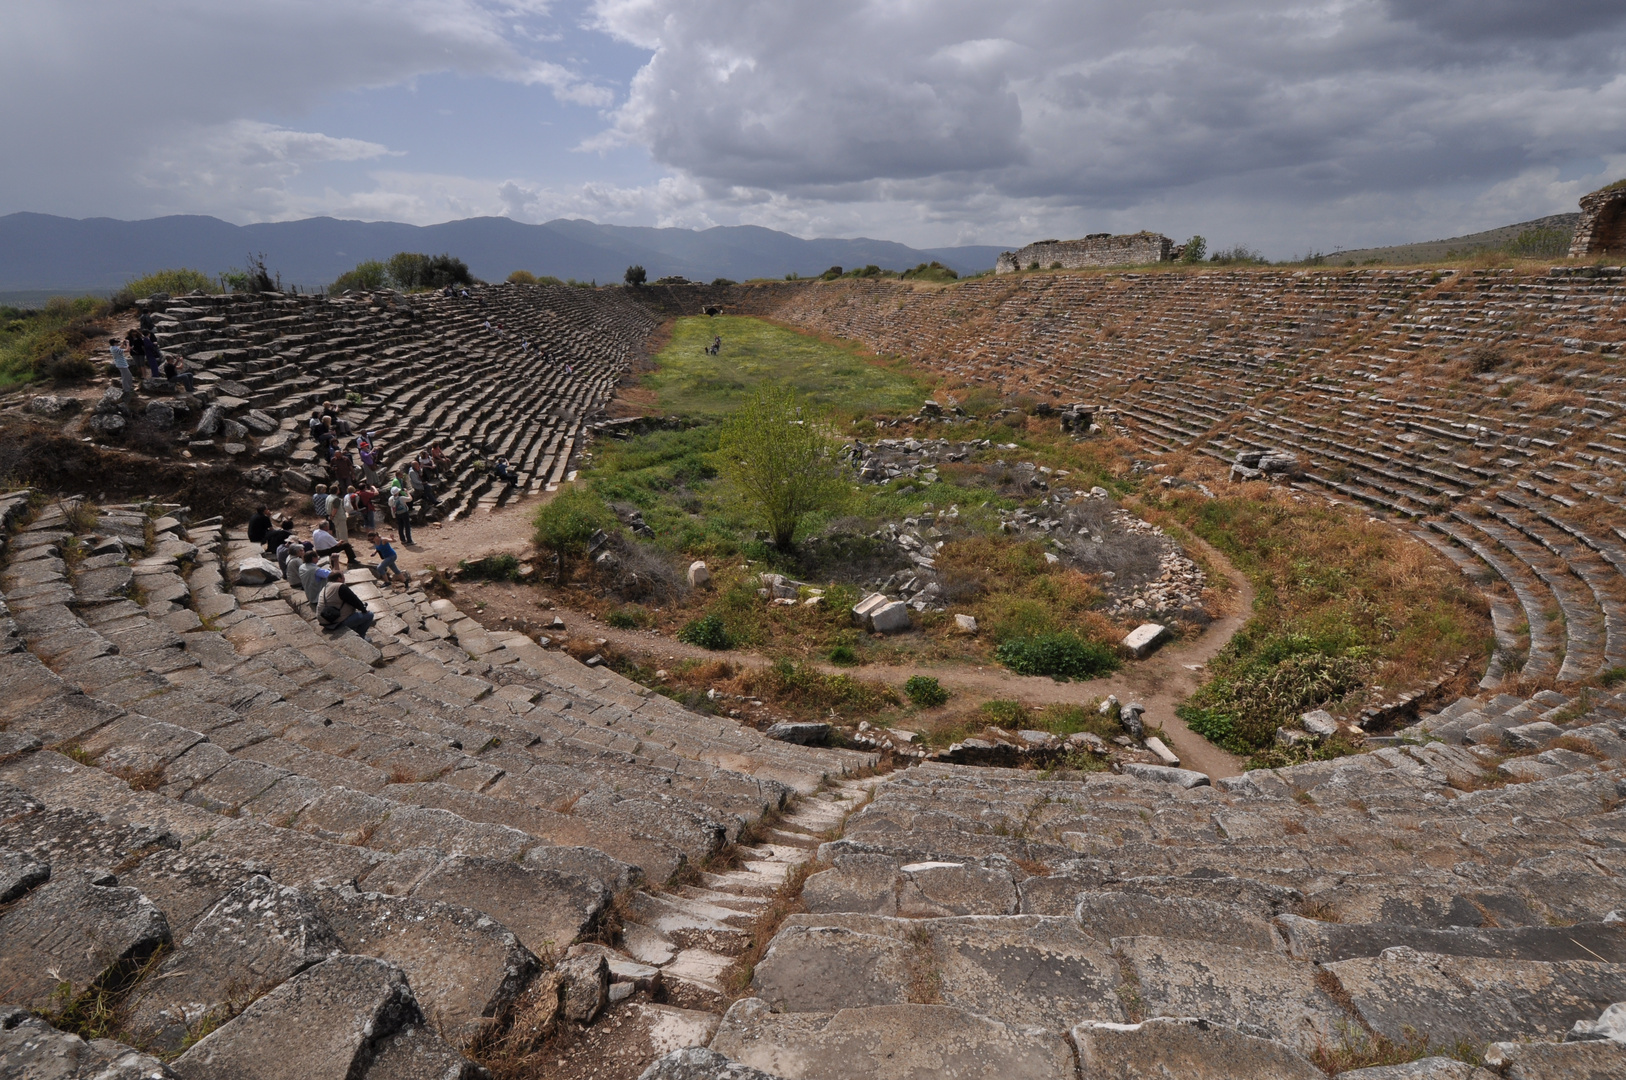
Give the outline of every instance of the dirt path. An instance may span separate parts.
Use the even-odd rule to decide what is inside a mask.
[[[1245,763],[1192,732],[1174,710],[1202,681],[1202,668],[1245,623],[1254,603],[1254,591],[1245,577],[1212,548],[1196,540],[1213,566],[1220,567],[1233,583],[1226,612],[1196,638],[1167,645],[1148,660],[1127,667],[1109,678],[1061,684],[1046,677],[1024,677],[995,666],[913,665],[872,665],[857,669],[827,668],[901,687],[911,675],[930,674],[961,699],[1016,699],[1035,704],[1076,704],[1111,695],[1145,704],[1148,724],[1160,727],[1183,765],[1216,777],[1238,775]],[[523,587],[492,583],[472,583],[459,586],[460,602],[471,605],[484,601],[489,611],[482,619],[490,624],[507,617],[517,626],[526,620],[539,624],[558,615],[571,636],[602,638],[623,653],[658,664],[683,659],[725,659],[744,666],[763,666],[769,658],[744,651],[714,652],[684,644],[655,631],[621,630],[609,627],[587,613],[568,607],[569,590],[547,590],[558,606],[543,612]],[[411,573],[432,565],[444,568],[491,554],[509,553],[524,558],[530,550],[530,515],[544,500],[534,498],[492,513],[481,512],[460,521],[415,530],[416,544],[402,548],[400,564]]]

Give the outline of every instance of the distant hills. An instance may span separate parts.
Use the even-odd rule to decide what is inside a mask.
[[[365,259],[385,259],[397,252],[450,253],[465,260],[478,278],[499,282],[514,270],[601,282],[620,281],[628,264],[643,264],[650,280],[676,274],[702,281],[819,274],[834,264],[850,269],[871,264],[899,271],[934,259],[964,275],[992,268],[1001,246],[967,246],[924,250],[874,239],[806,239],[756,226],[717,227],[704,230],[614,226],[564,218],[535,226],[503,218],[474,218],[428,226],[322,218],[239,226],[209,216],[173,216],[137,221],[17,213],[0,217],[0,298],[20,303],[55,293],[88,293],[114,290],[130,279],[158,269],[188,267],[210,274],[242,266],[248,254],[264,252],[269,269],[281,274],[284,285],[323,286]]]
[[[1327,263],[1335,265],[1359,265],[1371,263],[1415,264],[1468,255],[1478,251],[1507,251],[1539,257],[1559,258],[1564,255],[1580,217],[1579,213],[1564,213],[1457,237],[1409,244],[1332,252],[1324,257]]]

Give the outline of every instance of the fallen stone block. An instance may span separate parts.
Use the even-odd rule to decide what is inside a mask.
[[[1162,764],[1169,767],[1177,767],[1181,764],[1179,757],[1156,736],[1145,739],[1145,744],[1148,750],[1158,757]]]
[[[1319,738],[1330,737],[1338,733],[1338,726],[1335,718],[1325,710],[1317,709],[1301,714],[1300,719],[1300,724],[1304,731]]]
[[[1626,1044],[1626,1002],[1617,1002],[1604,1010],[1597,1020],[1582,1020],[1575,1023],[1565,1037],[1565,1041],[1583,1041],[1607,1039]]]
[[[1126,635],[1122,642],[1123,646],[1131,652],[1136,659],[1143,659],[1152,652],[1168,633],[1167,627],[1161,624],[1147,623],[1141,625]]]
[[[978,631],[978,624],[976,619],[972,616],[964,614],[955,614],[956,629],[967,634],[976,634]]]
[[[555,969],[563,980],[563,1014],[567,1019],[581,1023],[590,1023],[607,1003],[610,976],[608,962],[602,954],[590,954],[571,957],[559,963]]]
[[[1172,784],[1187,789],[1210,785],[1211,780],[1206,774],[1192,770],[1161,765],[1129,762],[1121,766],[1124,774],[1140,779]]]
[[[1073,1027],[1070,1034],[1078,1053],[1081,1080],[1210,1080],[1324,1080],[1325,1074],[1306,1058],[1281,1042],[1245,1034],[1235,1029],[1200,1018],[1157,1017],[1137,1024],[1090,1022]]]
[[[820,722],[802,722],[782,721],[772,725],[763,733],[766,737],[780,741],[802,745],[821,745],[828,740],[831,725]]]
[[[891,601],[875,609],[870,615],[870,624],[875,632],[884,634],[904,631],[910,628],[911,623],[908,606],[904,601]]]
[[[262,558],[252,558],[241,561],[236,568],[235,581],[236,585],[255,587],[282,580],[281,571],[275,562]]]
[[[695,561],[690,564],[687,573],[687,579],[690,586],[696,588],[705,587],[711,580],[711,574],[706,564],[702,561]]]

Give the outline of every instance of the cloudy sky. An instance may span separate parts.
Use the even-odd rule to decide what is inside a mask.
[[[1269,256],[1444,236],[1573,209],[1578,195],[1626,174],[1626,2],[1606,0],[815,0],[0,0],[6,55],[0,82],[0,210],[128,218],[199,212],[242,223],[323,215],[429,223],[478,215],[691,227],[755,223],[807,236],[874,236],[924,246],[1001,243],[1143,228],[1263,249]]]

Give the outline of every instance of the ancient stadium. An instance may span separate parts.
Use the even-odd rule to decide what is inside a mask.
[[[625,1078],[711,1080],[1219,1078],[1469,1080],[1626,1077],[1626,278],[1619,263],[1621,190],[1587,197],[1569,257],[1472,256],[1410,266],[1193,262],[1156,234],[1036,245],[965,281],[937,268],[758,283],[478,284],[432,289],[143,291],[67,322],[36,374],[0,395],[0,672],[0,1075],[27,1077]],[[761,446],[803,448],[822,485],[783,534],[748,486]],[[171,370],[133,358],[128,392],[107,348],[147,324]],[[401,561],[376,573],[371,528]],[[386,487],[401,475],[404,523]]]

